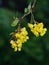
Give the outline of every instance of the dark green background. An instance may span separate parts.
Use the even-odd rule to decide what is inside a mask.
[[[27,26],[27,22],[31,21],[30,20],[30,15],[27,16],[23,21],[21,25],[23,26],[21,27],[25,26],[26,26],[26,27],[29,32],[29,34],[30,40],[24,44],[21,52],[14,52],[14,51],[11,47],[9,42],[10,38],[11,38],[9,34],[15,30],[16,28],[17,27],[12,28],[14,27],[11,27],[11,24],[13,21],[14,20],[13,17],[17,17],[15,16],[20,17],[22,16],[24,12],[24,8],[27,7],[30,2],[31,1],[33,4],[33,0],[5,0],[0,0],[0,65],[5,65],[3,64],[8,65],[49,65],[49,0],[37,0],[34,10],[35,21],[36,19],[39,23],[40,21],[44,23],[45,27],[48,29],[46,35],[45,36],[36,38],[30,31]]]

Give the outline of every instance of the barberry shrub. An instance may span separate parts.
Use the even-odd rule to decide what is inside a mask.
[[[43,56],[43,51],[41,47],[42,47],[42,43],[40,42],[39,44],[40,39],[45,36],[45,35],[47,31],[47,27],[46,29],[43,22],[40,22],[39,24],[39,22],[35,20],[33,13],[34,13],[33,10],[34,12],[34,8],[36,1],[37,0],[34,0],[33,6],[31,2],[29,3],[28,7],[24,9],[24,15],[23,16],[18,18],[19,17],[16,17],[11,25],[12,27],[16,27],[17,26],[16,30],[10,34],[11,36],[10,42],[11,46],[14,50],[16,52],[18,52],[24,50],[29,54],[32,56],[33,56],[37,57],[35,58],[40,57],[40,60]],[[31,14],[31,16],[29,22],[27,21],[22,21],[25,19],[23,18],[29,15]],[[35,54],[38,54],[39,52],[39,56]]]

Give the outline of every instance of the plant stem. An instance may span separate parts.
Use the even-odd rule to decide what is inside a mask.
[[[36,2],[36,0],[34,0],[34,2],[31,9],[29,13],[25,14],[19,19],[19,24],[22,20],[22,19],[28,15],[33,12]]]
[[[34,0],[34,2],[32,6],[32,8],[34,8],[36,3],[36,0]]]

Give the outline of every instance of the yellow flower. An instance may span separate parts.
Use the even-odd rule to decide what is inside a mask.
[[[27,31],[23,31],[19,34],[24,36],[29,34],[28,33]]]
[[[23,40],[24,40],[23,43],[27,41],[29,38],[27,35]]]
[[[25,26],[24,28],[21,29],[21,33],[22,31],[25,32],[26,30]]]
[[[17,39],[16,43],[19,44],[21,44],[23,42],[19,39]]]
[[[16,38],[20,38],[20,34],[18,33],[16,33],[15,36]]]
[[[40,34],[36,31],[34,31],[34,34],[37,38],[39,35]]]
[[[16,41],[11,40],[10,43],[12,47],[13,48],[17,46],[15,42]]]
[[[43,28],[44,24],[41,22],[42,23],[38,23],[37,25],[39,28]]]
[[[18,51],[21,51],[21,48],[18,48]]]
[[[12,48],[14,48],[14,51],[17,51],[17,45],[15,41],[11,40],[10,43]]]
[[[37,25],[38,24],[34,24],[33,27],[36,27]]]
[[[35,24],[34,25],[32,24],[30,25],[29,23],[28,27],[32,30],[31,31],[37,38],[40,34],[40,36],[44,36],[47,30],[48,29],[44,28],[43,29],[44,25],[43,23],[39,23]],[[32,25],[34,26],[31,26]]]
[[[29,38],[27,35],[26,37],[27,41]]]
[[[37,31],[33,30],[31,30],[33,34],[37,37],[39,36],[39,33]]]
[[[28,33],[25,27],[23,28],[18,32],[14,34],[16,35],[13,37],[15,37],[15,41],[11,40],[10,43],[11,45],[12,43],[11,47],[12,46],[13,49],[14,47],[14,51],[21,51],[22,45],[22,44],[26,42],[29,38],[27,35],[28,35]]]
[[[15,44],[16,43],[12,40],[11,39],[10,44],[14,44],[13,43]]]
[[[47,30],[47,28],[44,28],[40,34],[40,36],[44,36]]]
[[[28,22],[28,26],[30,29],[33,28],[33,24],[29,23]]]
[[[38,31],[38,27],[36,25],[33,29],[34,31]]]
[[[23,45],[19,43],[18,46],[19,47],[21,48],[22,46]]]
[[[16,46],[14,49],[15,52],[18,50]]]

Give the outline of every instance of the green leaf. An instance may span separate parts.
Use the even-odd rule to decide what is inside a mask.
[[[25,13],[28,13],[28,9],[26,7],[24,10]]]
[[[13,27],[15,27],[17,24],[19,20],[17,17],[16,18],[11,25]]]
[[[30,11],[31,7],[31,1],[28,6],[28,10]]]
[[[29,13],[31,9],[31,2],[30,2],[27,8],[24,9],[25,14],[26,13]]]
[[[31,18],[30,23],[33,23],[34,19],[34,15],[32,14],[31,13]]]

